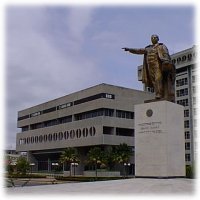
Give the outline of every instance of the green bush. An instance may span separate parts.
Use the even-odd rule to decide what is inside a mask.
[[[18,173],[24,175],[26,175],[27,172],[30,168],[30,164],[27,160],[27,159],[23,157],[19,157],[17,160],[16,166],[17,172]]]
[[[186,177],[189,178],[195,178],[195,171],[194,166],[188,165],[186,167]]]

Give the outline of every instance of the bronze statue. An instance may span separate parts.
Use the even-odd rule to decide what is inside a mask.
[[[156,35],[152,35],[151,38],[152,45],[149,45],[144,48],[140,49],[134,49],[125,47],[124,50],[134,54],[144,54],[144,57],[142,73],[142,81],[145,85],[145,87],[147,87],[154,88],[155,94],[155,98],[158,100],[166,100],[174,102],[175,100],[174,88],[175,76],[175,66],[172,64],[170,56],[167,47],[162,43],[158,43],[159,39],[160,38]]]

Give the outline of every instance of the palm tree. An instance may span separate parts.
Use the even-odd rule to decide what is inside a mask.
[[[123,165],[123,164],[128,162],[132,153],[131,149],[127,144],[123,143],[124,144],[120,144],[120,145],[115,147],[114,152],[114,157],[113,157],[115,162],[116,162]],[[124,175],[125,173],[125,165],[124,167]]]
[[[95,166],[96,178],[97,176],[97,168],[98,164],[102,164],[102,161],[104,157],[103,152],[100,147],[93,147],[95,148],[91,148],[88,153],[88,155],[87,153],[89,163],[91,163],[95,165]]]
[[[60,157],[60,161],[63,165],[65,163],[69,165],[70,167],[70,177],[71,175],[71,163],[79,162],[77,150],[74,148],[68,147],[68,149],[67,147],[61,155]]]
[[[121,143],[118,147],[117,145],[114,150],[115,154],[115,158],[118,163],[127,163],[129,161],[130,157],[132,154],[131,148],[126,144],[124,142],[122,145]]]

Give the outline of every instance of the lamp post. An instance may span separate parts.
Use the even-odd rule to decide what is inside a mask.
[[[127,172],[128,166],[129,168],[131,164],[129,163],[124,163],[125,174],[124,178],[125,177],[127,176]],[[127,167],[126,168],[126,166],[127,166]]]
[[[55,166],[52,168],[54,168],[53,172],[54,170],[54,178],[55,176],[56,170],[56,166],[60,165],[57,163],[53,163],[50,165]]]
[[[35,163],[30,163],[31,171],[31,175],[32,173],[32,169],[34,165],[35,167]]]
[[[78,165],[78,163],[71,163],[72,167],[73,165],[74,171],[74,178],[75,176],[75,169]]]

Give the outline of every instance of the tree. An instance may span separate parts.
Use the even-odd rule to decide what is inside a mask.
[[[97,176],[97,169],[98,165],[105,164],[104,161],[105,157],[105,153],[102,151],[100,147],[93,147],[95,148],[91,148],[88,153],[87,155],[88,157],[88,162],[94,165],[95,166],[96,178]]]
[[[110,148],[106,150],[105,154],[105,158],[103,159],[105,159],[105,163],[109,170],[115,169],[114,168],[116,164],[117,162],[118,164],[117,160],[117,156],[116,151],[113,150],[116,150],[112,147],[110,147]]]
[[[17,173],[24,175],[25,175],[30,168],[30,164],[27,160],[26,158],[21,156],[21,157],[18,158],[16,163],[16,167]]]
[[[120,144],[120,145],[115,147],[114,150],[114,161],[122,165],[123,166],[124,164],[124,176],[126,172],[126,171],[124,163],[128,163],[131,155],[132,155],[132,153],[131,149],[127,144],[123,143],[124,144]]]
[[[119,163],[127,163],[129,161],[130,157],[132,154],[131,148],[126,144],[124,142],[123,144],[119,144],[121,145],[115,147],[114,150],[114,156],[115,154],[114,158],[116,162],[117,161]]]
[[[68,149],[67,147],[61,155],[60,157],[60,161],[63,165],[65,163],[69,165],[70,169],[70,177],[71,175],[71,163],[79,162],[78,154],[76,149],[74,148],[69,147]]]
[[[6,162],[6,168],[9,175],[12,175],[15,169],[15,167],[12,162],[12,160],[8,155]]]

